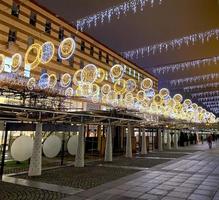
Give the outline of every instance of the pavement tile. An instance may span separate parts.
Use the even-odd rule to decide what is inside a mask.
[[[188,200],[211,200],[211,198],[204,195],[192,194],[193,195],[189,196]]]

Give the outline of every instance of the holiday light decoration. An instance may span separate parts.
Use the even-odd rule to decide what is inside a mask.
[[[162,98],[163,99],[169,98],[168,97],[170,93],[168,89],[167,88],[162,88],[159,92],[159,94]]]
[[[43,73],[40,77],[38,84],[41,89],[45,89],[49,87],[50,79],[50,77],[48,73]]]
[[[17,53],[15,53],[12,57],[12,62],[11,66],[12,72],[14,72],[18,71],[19,67],[20,68],[22,64],[22,58],[21,54]]]
[[[28,80],[27,85],[28,90],[33,90],[36,86],[36,79],[33,77],[32,77]]]
[[[97,71],[98,71],[96,81],[96,83],[99,83],[103,82],[104,78],[105,80],[106,73],[104,69],[100,68],[98,68]]]
[[[183,100],[183,98],[181,94],[175,94],[173,98],[175,101],[176,102],[181,103]]]
[[[202,59],[186,62],[180,63],[169,65],[164,66],[156,67],[153,69],[153,73],[158,74],[163,74],[171,72],[179,71],[180,70],[182,71],[187,70],[193,68],[200,67],[201,65],[205,66],[208,65],[208,66],[212,64],[217,64],[219,60],[219,56],[214,56],[216,57]]]
[[[42,46],[42,52],[41,56],[40,61],[42,64],[46,64],[50,62],[51,61],[53,57],[55,52],[55,48],[53,43],[49,41],[47,42],[45,42]]]
[[[153,8],[153,5],[155,1],[160,3],[161,5],[162,0],[129,0],[121,4],[114,6],[102,11],[100,11],[92,15],[87,16],[78,20],[77,19],[76,25],[77,29],[81,31],[82,31],[86,28],[90,28],[92,25],[97,26],[98,23],[103,23],[107,20],[109,22],[110,22],[112,17],[115,16],[119,19],[122,14],[125,15],[126,15],[127,12],[132,11],[135,13],[136,13],[138,6],[142,12],[144,6],[147,4],[151,5]]]
[[[101,87],[101,91],[102,95],[107,95],[111,90],[111,86],[109,84],[105,84]]]
[[[117,64],[113,66],[110,70],[110,76],[112,80],[112,81],[117,80],[123,77],[124,71],[124,69],[122,65]]]
[[[49,77],[49,88],[54,88],[56,86],[57,82],[57,78],[55,74],[50,74]]]
[[[149,89],[153,87],[153,81],[149,78],[145,78],[147,79],[142,80],[141,85],[141,87],[144,91],[145,90]]]
[[[189,86],[183,88],[184,91],[187,92],[188,92],[199,89],[212,88],[219,88],[219,82],[214,82],[216,83],[209,83],[197,85]]]
[[[2,54],[0,54],[0,73],[3,72],[5,65],[5,56]]]
[[[211,101],[201,102],[205,105],[209,105],[209,104],[213,105],[214,104],[218,104],[218,103],[217,99],[216,101]]]
[[[203,97],[213,96],[213,97],[217,95],[219,95],[219,90],[215,91],[209,91],[205,92],[195,93],[192,94],[192,98]]]
[[[124,94],[126,91],[126,81],[124,79],[121,79],[117,80],[114,84],[114,91],[120,94]]]
[[[70,74],[66,73],[62,75],[61,78],[60,85],[65,88],[69,86],[71,83],[71,79],[72,79]]]
[[[82,83],[94,83],[96,80],[98,75],[98,71],[96,66],[93,64],[89,64],[85,66],[82,70],[81,75],[81,79]]]
[[[219,101],[219,96],[215,96],[211,97],[206,97],[198,98],[197,100],[201,102],[210,101]]]
[[[77,70],[74,74],[73,78],[73,82],[76,86],[80,86],[78,85],[82,84],[81,77],[82,70],[81,69]]]
[[[137,85],[135,80],[133,79],[128,79],[126,83],[126,90],[130,92],[134,92],[135,88],[136,90]]]
[[[65,90],[65,96],[68,97],[72,97],[74,95],[74,91],[73,88],[69,87]]]
[[[73,54],[76,48],[76,44],[73,38],[67,37],[69,38],[66,38],[61,42],[59,46],[58,51],[59,58],[61,58],[63,60],[68,60]]]
[[[173,80],[170,81],[170,84],[175,86],[178,85],[186,83],[189,83],[201,81],[212,80],[219,78],[219,73],[212,73],[210,74],[202,75],[198,76],[194,76],[192,77],[179,79]]]
[[[139,58],[140,56],[143,57],[146,52],[147,54],[148,55],[157,53],[161,53],[164,49],[164,51],[168,51],[170,49],[180,48],[183,45],[188,45],[186,46],[193,45],[197,42],[200,41],[203,43],[207,41],[209,41],[209,39],[215,37],[218,41],[219,35],[219,29],[214,29],[205,32],[192,34],[192,35],[185,36],[181,38],[177,38],[175,39],[163,42],[152,45],[147,45],[143,47],[134,49],[129,51],[123,52],[122,53],[123,56],[127,59]]]
[[[136,97],[139,102],[142,102],[145,98],[146,97],[145,92],[144,90],[139,90],[137,93]]]

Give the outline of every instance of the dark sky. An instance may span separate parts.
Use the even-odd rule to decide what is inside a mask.
[[[219,4],[217,0],[163,0],[162,6],[156,6],[153,8],[146,6],[142,12],[139,9],[135,15],[131,12],[117,20],[116,17],[109,23],[100,24],[96,27],[93,27],[85,31],[100,41],[118,52],[140,47],[145,45],[158,43],[164,41],[185,36],[190,34],[207,31],[215,28],[219,28]],[[215,40],[212,40],[204,45],[200,44],[197,44],[193,46],[167,51],[169,52],[144,57],[143,59],[133,60],[137,64],[149,70],[154,66],[197,59],[206,57],[210,57],[219,55],[219,41]],[[110,7],[123,2],[126,0],[36,0],[41,4],[47,7],[54,12],[68,20],[74,22],[78,19],[96,12]],[[168,80],[186,77],[199,74],[201,75],[211,72],[219,73],[219,64],[213,66],[171,74],[159,77],[160,82],[160,86],[166,86]],[[181,88],[175,88],[173,91],[175,92]]]

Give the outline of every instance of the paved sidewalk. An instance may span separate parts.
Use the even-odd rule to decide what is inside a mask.
[[[214,145],[214,149],[208,150],[206,144],[194,146],[196,148],[202,150],[171,161],[147,170],[141,171],[134,174],[109,183],[97,187],[89,190],[78,193],[73,196],[65,198],[65,200],[85,200],[83,199],[92,200],[115,200],[148,199],[155,200],[159,199],[166,200],[219,200],[219,143]]]

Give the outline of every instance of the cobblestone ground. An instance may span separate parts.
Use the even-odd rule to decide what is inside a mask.
[[[48,191],[49,190],[43,190],[29,187],[17,185],[0,181],[0,200],[59,200],[67,196],[67,195],[61,193]]]
[[[92,188],[107,182],[126,176],[131,174],[137,172],[137,170],[131,169],[111,168],[95,166],[87,166],[84,168],[77,168],[71,167],[67,167],[51,170],[43,171],[42,175],[39,177],[34,177],[30,178],[26,175],[20,175],[15,177],[26,179],[48,183],[49,183],[77,188],[86,189]]]

